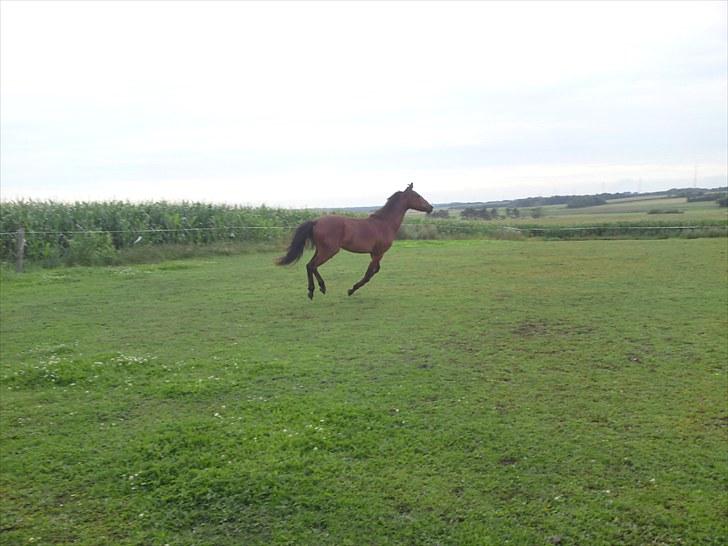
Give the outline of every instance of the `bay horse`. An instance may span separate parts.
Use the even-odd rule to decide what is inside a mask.
[[[368,282],[380,269],[380,262],[384,253],[390,248],[407,210],[412,209],[428,213],[432,212],[434,207],[414,190],[411,182],[404,191],[398,191],[391,195],[384,206],[366,218],[352,218],[333,215],[324,216],[312,221],[303,222],[296,230],[286,254],[277,260],[277,265],[287,265],[297,262],[303,254],[306,243],[310,241],[316,249],[314,255],[306,267],[308,282],[308,297],[313,300],[315,276],[322,294],[326,294],[326,285],[317,268],[338,253],[341,248],[354,253],[369,253],[372,259],[363,277],[348,290],[349,296]]]

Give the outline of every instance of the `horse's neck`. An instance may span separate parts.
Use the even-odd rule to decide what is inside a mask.
[[[384,214],[379,217],[386,221],[393,229],[395,234],[400,227],[403,221],[405,215],[408,210],[406,206],[398,203],[395,207],[393,207]]]

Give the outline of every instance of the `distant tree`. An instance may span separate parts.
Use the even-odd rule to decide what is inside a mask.
[[[436,218],[448,218],[450,217],[449,210],[445,209],[443,209],[432,212],[431,217]]]
[[[542,207],[537,207],[533,209],[531,209],[531,217],[534,218],[540,218],[544,216]]]
[[[491,220],[491,214],[486,207],[480,208],[474,207],[470,207],[465,209],[461,213],[461,217],[469,219],[474,219]]]
[[[490,215],[491,219],[498,219],[499,217],[498,209],[496,208],[492,208],[490,212]]]

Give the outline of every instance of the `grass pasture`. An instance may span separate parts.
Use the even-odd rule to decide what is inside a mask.
[[[262,253],[119,267],[38,270],[20,275],[2,271],[0,362],[0,544],[163,544],[194,545],[307,544],[724,545],[728,540],[727,382],[726,241],[720,238],[604,241],[398,241],[382,262],[382,271],[352,298],[345,291],[365,272],[367,257],[343,253],[321,268],[330,292],[308,302],[303,262],[291,268],[273,267],[274,254]]]

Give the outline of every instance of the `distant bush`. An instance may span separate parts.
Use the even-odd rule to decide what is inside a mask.
[[[443,209],[432,212],[430,216],[433,218],[448,218],[450,217],[449,210],[445,209]]]
[[[726,197],[719,199],[717,202],[720,207],[728,207],[728,197]]]
[[[685,212],[684,211],[677,209],[652,209],[647,213],[650,214],[682,214]]]
[[[505,218],[520,218],[521,214],[519,208],[504,208],[505,216],[501,216],[497,208],[493,208],[489,209],[485,207],[480,208],[476,207],[468,207],[461,212],[461,216],[465,219],[494,220]]]
[[[470,207],[465,209],[461,212],[461,216],[465,219],[472,219],[489,220],[494,219],[498,217],[497,209],[493,208],[491,212],[487,207],[478,208],[474,207]]]

